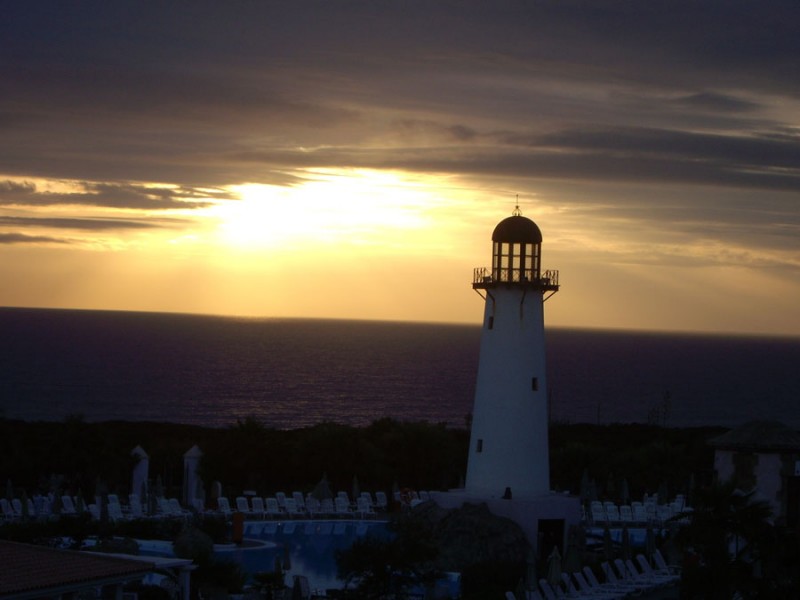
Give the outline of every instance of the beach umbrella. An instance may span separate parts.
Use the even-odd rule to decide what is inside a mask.
[[[561,566],[561,557],[557,546],[554,546],[553,549],[548,557],[548,566],[547,581],[553,586],[559,586],[562,580],[561,575],[562,571]]]
[[[327,475],[323,474],[322,478],[317,484],[312,491],[311,495],[318,500],[329,499],[333,497],[331,489],[327,479]]]
[[[193,506],[196,495],[197,485],[201,480],[199,475],[200,463],[203,453],[197,445],[193,445],[183,456],[184,462],[184,477],[182,491],[184,506]]]
[[[192,505],[193,508],[197,508],[198,505],[204,509],[205,505],[206,495],[204,486],[202,480],[198,479],[196,482],[196,488],[195,492],[194,497],[197,502]]]
[[[131,486],[132,493],[140,494],[140,499],[144,502],[146,495],[141,489],[146,488],[146,483],[149,476],[149,457],[141,446],[137,445],[131,452],[131,457],[136,461],[132,471]]]

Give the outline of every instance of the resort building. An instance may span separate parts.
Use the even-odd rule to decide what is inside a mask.
[[[711,440],[710,444],[715,448],[714,469],[719,481],[734,481],[743,492],[755,491],[754,498],[767,501],[770,505],[776,522],[794,528],[800,527],[800,432],[778,422],[770,421],[752,421]]]

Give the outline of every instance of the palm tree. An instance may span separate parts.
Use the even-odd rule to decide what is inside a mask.
[[[680,521],[685,519],[689,522],[678,531],[677,540],[687,552],[698,558],[697,564],[688,566],[683,582],[686,597],[730,598],[734,591],[745,593],[755,587],[758,568],[754,568],[762,558],[762,542],[769,537],[773,528],[771,521],[772,511],[767,501],[753,499],[754,492],[741,492],[732,481],[716,484],[698,492],[694,508],[684,511],[672,519]]]

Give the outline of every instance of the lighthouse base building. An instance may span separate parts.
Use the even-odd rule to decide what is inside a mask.
[[[581,507],[578,497],[550,492],[548,436],[548,409],[545,362],[544,302],[559,290],[558,271],[541,271],[541,233],[536,223],[520,214],[518,207],[512,215],[499,223],[493,233],[492,268],[475,268],[472,285],[485,301],[465,489],[434,494],[434,501],[443,508],[456,508],[466,503],[485,503],[493,514],[512,519],[521,526],[533,548],[541,555],[557,545],[563,554],[568,527],[581,523]]]

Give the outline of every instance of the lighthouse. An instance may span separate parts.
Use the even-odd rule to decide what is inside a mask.
[[[474,269],[472,287],[482,297],[484,304],[480,349],[466,477],[463,488],[432,493],[433,500],[443,509],[455,509],[470,504],[483,504],[495,515],[511,519],[521,527],[533,549],[542,557],[548,557],[553,547],[566,548],[567,532],[582,521],[580,498],[565,491],[550,490],[548,439],[548,404],[545,365],[544,302],[559,290],[558,272],[541,268],[542,233],[531,219],[523,217],[517,205],[511,216],[497,223],[492,234],[492,267]]]
[[[485,299],[465,491],[469,494],[498,498],[531,498],[549,493],[548,417],[544,325],[544,302],[559,290],[558,271],[541,271],[542,233],[533,220],[523,217],[517,205],[511,216],[498,223],[492,234],[492,267],[474,269],[472,287]]]

